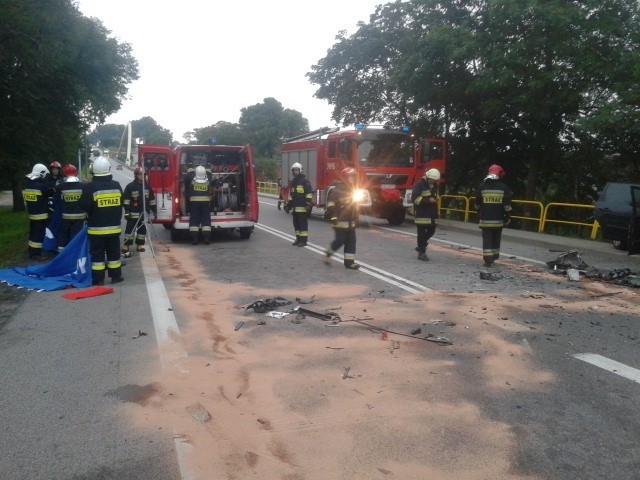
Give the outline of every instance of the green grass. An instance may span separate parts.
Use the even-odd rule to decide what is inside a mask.
[[[10,268],[16,266],[22,266],[26,264],[28,259],[27,249],[29,222],[27,212],[13,212],[11,207],[0,206],[0,268]]]

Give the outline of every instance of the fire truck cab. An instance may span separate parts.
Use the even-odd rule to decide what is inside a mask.
[[[138,151],[138,166],[144,169],[156,197],[157,217],[152,223],[159,223],[171,231],[171,241],[176,241],[188,232],[189,224],[189,214],[185,190],[186,185],[196,167],[200,165],[204,166],[211,184],[212,197],[210,202],[212,231],[219,230],[238,231],[241,239],[249,239],[258,220],[259,209],[252,151],[250,146],[202,145],[180,145],[174,148],[161,145],[140,145]]]
[[[429,168],[437,168],[441,173],[443,182],[446,171],[447,149],[446,141],[442,139],[417,140],[407,129],[395,129],[383,127],[361,125],[350,129],[324,128],[286,140],[281,146],[281,192],[283,200],[287,199],[289,192],[289,183],[292,177],[291,165],[297,162],[302,164],[304,172],[315,191],[315,204],[318,209],[326,211],[327,202],[343,168],[352,166],[358,173],[358,183],[364,194],[360,203],[361,213],[385,219],[392,225],[399,225],[404,221],[408,207],[412,206],[410,198],[413,185]]]

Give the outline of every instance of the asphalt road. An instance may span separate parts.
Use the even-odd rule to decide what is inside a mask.
[[[537,368],[553,373],[555,380],[539,391],[515,388],[503,396],[484,390],[477,380],[476,357],[461,345],[457,349],[464,394],[478,405],[484,415],[508,425],[518,440],[511,459],[511,470],[523,478],[556,479],[640,479],[640,321],[635,297],[626,311],[615,304],[617,294],[629,287],[607,287],[597,308],[568,309],[577,299],[594,300],[593,292],[561,275],[549,275],[545,262],[558,256],[557,250],[578,249],[587,264],[605,269],[628,267],[640,271],[640,257],[630,257],[606,244],[505,231],[501,264],[492,270],[497,281],[481,280],[480,234],[476,226],[442,221],[429,248],[430,262],[418,262],[415,251],[415,228],[409,223],[391,228],[382,220],[365,218],[358,232],[357,257],[362,271],[346,271],[337,260],[331,269],[321,264],[322,252],[334,236],[329,225],[318,217],[311,218],[309,247],[293,248],[291,216],[277,210],[274,198],[261,197],[260,223],[249,241],[219,235],[213,245],[181,248],[198,248],[203,268],[210,278],[236,285],[238,305],[255,300],[243,294],[242,285],[288,290],[295,286],[305,293],[321,280],[338,288],[350,285],[355,275],[371,289],[397,299],[426,290],[465,294],[481,293],[503,299],[541,298],[537,309],[517,315],[519,323],[487,319],[506,341],[527,346]],[[0,479],[159,479],[218,478],[213,472],[193,473],[184,462],[188,454],[177,432],[147,429],[145,422],[132,422],[154,394],[154,379],[166,363],[166,345],[177,348],[168,355],[181,355],[175,336],[189,325],[187,312],[161,303],[176,294],[176,281],[167,270],[158,270],[151,254],[133,257],[124,268],[125,281],[111,295],[76,301],[61,299],[60,292],[32,293],[17,301],[0,330],[0,385]],[[150,238],[155,249],[171,248],[168,232],[157,226],[150,229]],[[114,170],[114,176],[124,184],[132,174]],[[559,289],[568,290],[575,296],[555,297]]]

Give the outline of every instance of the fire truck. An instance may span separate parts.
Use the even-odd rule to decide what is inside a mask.
[[[238,231],[241,239],[249,239],[258,220],[259,208],[252,150],[250,146],[215,145],[180,145],[174,148],[161,145],[140,145],[138,151],[138,166],[144,169],[156,197],[157,217],[152,223],[159,223],[171,231],[171,240],[176,241],[187,234],[189,226],[189,215],[187,202],[185,196],[185,182],[197,166],[203,165],[212,184],[211,213],[212,230]]]
[[[303,166],[304,172],[315,191],[315,206],[326,213],[326,205],[333,189],[339,180],[341,169],[352,166],[358,173],[358,185],[362,189],[359,202],[361,213],[385,219],[392,225],[399,225],[404,221],[407,209],[413,206],[410,197],[414,183],[430,168],[437,168],[442,174],[442,182],[446,173],[447,153],[446,141],[442,139],[417,140],[406,128],[396,129],[385,127],[360,125],[350,129],[343,129],[326,127],[286,140],[281,147],[281,194],[284,201],[288,198],[292,164],[298,162]]]

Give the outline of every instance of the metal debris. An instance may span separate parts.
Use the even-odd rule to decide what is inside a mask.
[[[563,271],[569,269],[584,270],[588,268],[588,266],[582,259],[578,251],[576,250],[570,250],[560,255],[554,260],[546,262],[546,263],[550,269]]]
[[[239,321],[241,322],[238,322],[234,329],[236,331],[237,331],[244,325],[244,321]]]
[[[333,312],[327,313],[323,313],[315,311],[301,307],[295,307],[294,311],[316,318],[326,321],[340,321],[340,317],[337,313]]]
[[[281,297],[275,297],[270,299],[261,299],[254,302],[246,306],[245,310],[253,309],[257,313],[265,313],[272,310],[276,309],[278,307],[288,305],[292,302]]]
[[[497,281],[503,278],[502,275],[496,273],[484,271],[480,271],[480,279],[484,280]]]

